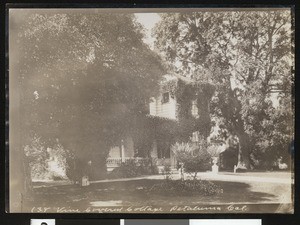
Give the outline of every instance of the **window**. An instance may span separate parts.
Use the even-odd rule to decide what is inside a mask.
[[[200,132],[196,131],[192,133],[192,139],[191,137],[192,141],[193,142],[199,142],[200,138],[199,137],[199,133]]]
[[[192,102],[192,107],[191,112],[194,117],[197,118],[199,117],[198,112],[197,101],[195,100],[193,101]]]
[[[162,103],[164,104],[169,102],[170,99],[169,92],[165,92],[167,93],[163,93],[162,99]]]

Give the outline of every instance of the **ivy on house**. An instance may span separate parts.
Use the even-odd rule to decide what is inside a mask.
[[[161,93],[169,92],[171,97],[176,98],[177,104],[178,120],[173,120],[165,118],[152,116],[139,116],[135,118],[135,123],[128,128],[132,130],[131,134],[133,138],[135,146],[138,150],[138,156],[145,157],[151,157],[151,153],[153,140],[172,143],[179,142],[188,142],[193,132],[198,131],[201,136],[205,139],[209,136],[211,128],[210,111],[210,101],[214,93],[215,89],[214,85],[209,83],[199,82],[188,83],[179,79],[174,79],[164,83],[161,87]],[[199,116],[195,117],[192,113],[192,101],[196,101]]]
[[[180,123],[182,128],[187,128],[191,131],[188,132],[186,129],[182,130],[190,135],[192,132],[197,131],[205,138],[209,136],[211,128],[210,109],[210,101],[215,91],[215,87],[212,83],[200,82],[187,83],[181,80],[178,80],[177,86],[175,94],[177,100],[178,106],[178,119]],[[196,101],[197,106],[198,110],[198,117],[192,116],[192,101]]]

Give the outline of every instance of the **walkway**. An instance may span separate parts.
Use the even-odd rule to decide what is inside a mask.
[[[294,183],[294,180],[292,178],[292,174],[287,172],[261,172],[235,173],[221,172],[217,174],[213,174],[212,172],[202,172],[197,175],[198,179],[209,180],[221,181],[236,182],[252,183],[254,182],[267,183],[290,184]],[[111,182],[126,181],[136,180],[149,179],[164,179],[164,175],[151,175],[149,176],[145,176],[132,178],[112,179],[107,180],[91,181],[90,184],[97,183]],[[180,179],[180,174],[172,174],[172,178],[175,179]]]

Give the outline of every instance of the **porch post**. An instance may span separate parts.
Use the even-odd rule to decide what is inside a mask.
[[[122,163],[125,163],[125,150],[124,145],[124,141],[122,138],[121,143],[121,159]]]

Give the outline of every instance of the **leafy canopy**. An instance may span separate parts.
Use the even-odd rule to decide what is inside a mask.
[[[49,145],[54,145],[58,138],[64,147],[75,151],[79,157],[90,157],[88,153],[93,151],[106,155],[110,146],[116,144],[132,126],[135,115],[145,115],[149,99],[157,89],[160,78],[163,72],[159,57],[153,53],[143,41],[142,26],[137,22],[132,14],[100,13],[96,10],[88,11],[80,10],[76,11],[60,12],[49,10],[41,11],[34,10],[25,12],[21,18],[13,17],[12,33],[16,40],[16,44],[13,48],[19,52],[15,64],[19,81],[19,87],[22,98],[20,104],[20,109],[23,113],[21,126],[23,145],[29,144],[37,133]]]

